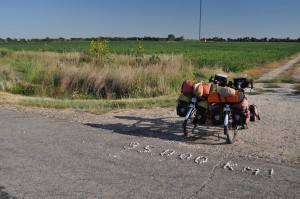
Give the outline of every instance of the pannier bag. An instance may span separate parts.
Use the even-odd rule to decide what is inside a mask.
[[[198,103],[196,109],[197,110],[196,114],[196,118],[195,118],[197,123],[200,125],[205,125],[206,123],[207,114],[208,106],[208,102],[206,101],[201,101],[199,102]]]
[[[256,105],[253,104],[249,106],[250,116],[250,121],[253,121],[260,120],[260,117],[258,109]]]
[[[250,120],[250,116],[249,105],[248,101],[245,97],[241,102],[233,104],[232,107],[232,112],[233,126],[239,125],[243,125],[248,124]]]
[[[202,97],[207,98],[212,90],[212,83],[205,83],[205,82],[202,84],[203,88],[203,93]]]
[[[235,90],[235,94],[232,96],[225,97],[220,95],[219,95],[218,91],[213,91],[209,94],[208,98],[208,102],[211,103],[229,102],[233,103],[237,103],[241,101],[245,98],[245,95],[241,92],[240,92],[237,90]]]
[[[220,96],[228,97],[236,95],[235,94],[235,89],[228,87],[221,87],[221,88],[218,92]]]
[[[193,92],[195,96],[199,98],[200,97],[208,98],[206,97],[208,97],[211,90],[211,85],[213,84],[209,83],[205,83],[201,81],[202,82],[197,83],[193,85]]]
[[[191,100],[192,96],[189,94],[181,94],[178,99],[178,103],[176,109],[177,115],[181,117],[185,117],[189,109],[189,104]]]
[[[182,84],[181,91],[181,93],[186,94],[193,94],[193,88],[194,82],[191,80],[184,80]]]
[[[193,94],[197,97],[202,97],[203,93],[203,84],[202,86],[203,82],[197,82],[199,83],[195,83],[193,86]]]
[[[220,104],[214,103],[209,105],[209,109],[211,116],[211,121],[212,125],[222,125],[223,123],[223,113],[222,106]]]

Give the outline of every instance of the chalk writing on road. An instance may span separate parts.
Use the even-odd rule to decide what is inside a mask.
[[[192,162],[200,165],[204,165],[204,163],[208,163],[208,157],[202,156],[204,155],[193,156],[193,154],[187,153],[179,153],[174,150],[170,149],[166,149],[162,151],[156,151],[156,153],[155,154],[153,150],[159,150],[153,145],[148,145],[144,147],[142,147],[139,143],[135,142],[131,142],[123,147],[124,149],[129,150],[135,150],[139,153],[150,154],[150,155],[157,154],[157,152],[160,156],[171,157],[176,157],[180,160],[184,161],[188,161],[193,160]],[[241,167],[244,169],[237,169],[238,165],[233,163],[232,164],[230,160],[229,162],[225,163],[222,168],[225,170],[230,171],[237,171],[242,172],[246,174],[257,175],[260,173],[263,175],[260,169],[258,168],[252,168],[248,166]],[[273,167],[272,169],[268,169],[267,172],[264,172],[266,176],[271,177],[275,174],[274,173]]]

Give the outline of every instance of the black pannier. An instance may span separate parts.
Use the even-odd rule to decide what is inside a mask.
[[[200,125],[204,125],[206,124],[207,114],[208,102],[206,101],[202,101],[198,102],[196,109],[197,110],[196,113],[196,119],[195,117],[196,122]]]
[[[223,110],[221,105],[219,104],[214,103],[209,105],[209,109],[211,116],[211,121],[212,125],[222,125],[224,121],[223,118]]]
[[[181,117],[185,117],[189,109],[189,106],[192,96],[188,94],[181,94],[178,99],[178,103],[176,109],[177,115]]]

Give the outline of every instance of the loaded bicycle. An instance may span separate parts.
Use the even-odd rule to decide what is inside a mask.
[[[256,105],[249,105],[245,93],[245,88],[253,88],[253,81],[243,77],[239,77],[233,78],[233,81],[227,82],[227,75],[217,74],[215,76],[210,78],[208,83],[201,82],[196,84],[192,81],[188,80],[184,81],[181,89],[182,93],[178,99],[177,114],[184,118],[182,126],[184,135],[188,136],[193,133],[197,126],[217,126],[223,128],[227,143],[233,143],[235,142],[238,131],[247,128],[248,121],[255,121],[259,116]]]

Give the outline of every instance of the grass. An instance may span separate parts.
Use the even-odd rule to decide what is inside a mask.
[[[50,108],[63,109],[71,109],[88,112],[102,114],[108,112],[112,110],[116,111],[122,109],[140,108],[163,107],[175,107],[176,103],[177,95],[172,95],[153,98],[135,99],[110,100],[72,100],[64,99],[66,100],[59,99],[47,98],[35,97],[31,97],[9,94],[4,92],[0,92],[0,105],[9,105],[14,106],[33,107]]]

